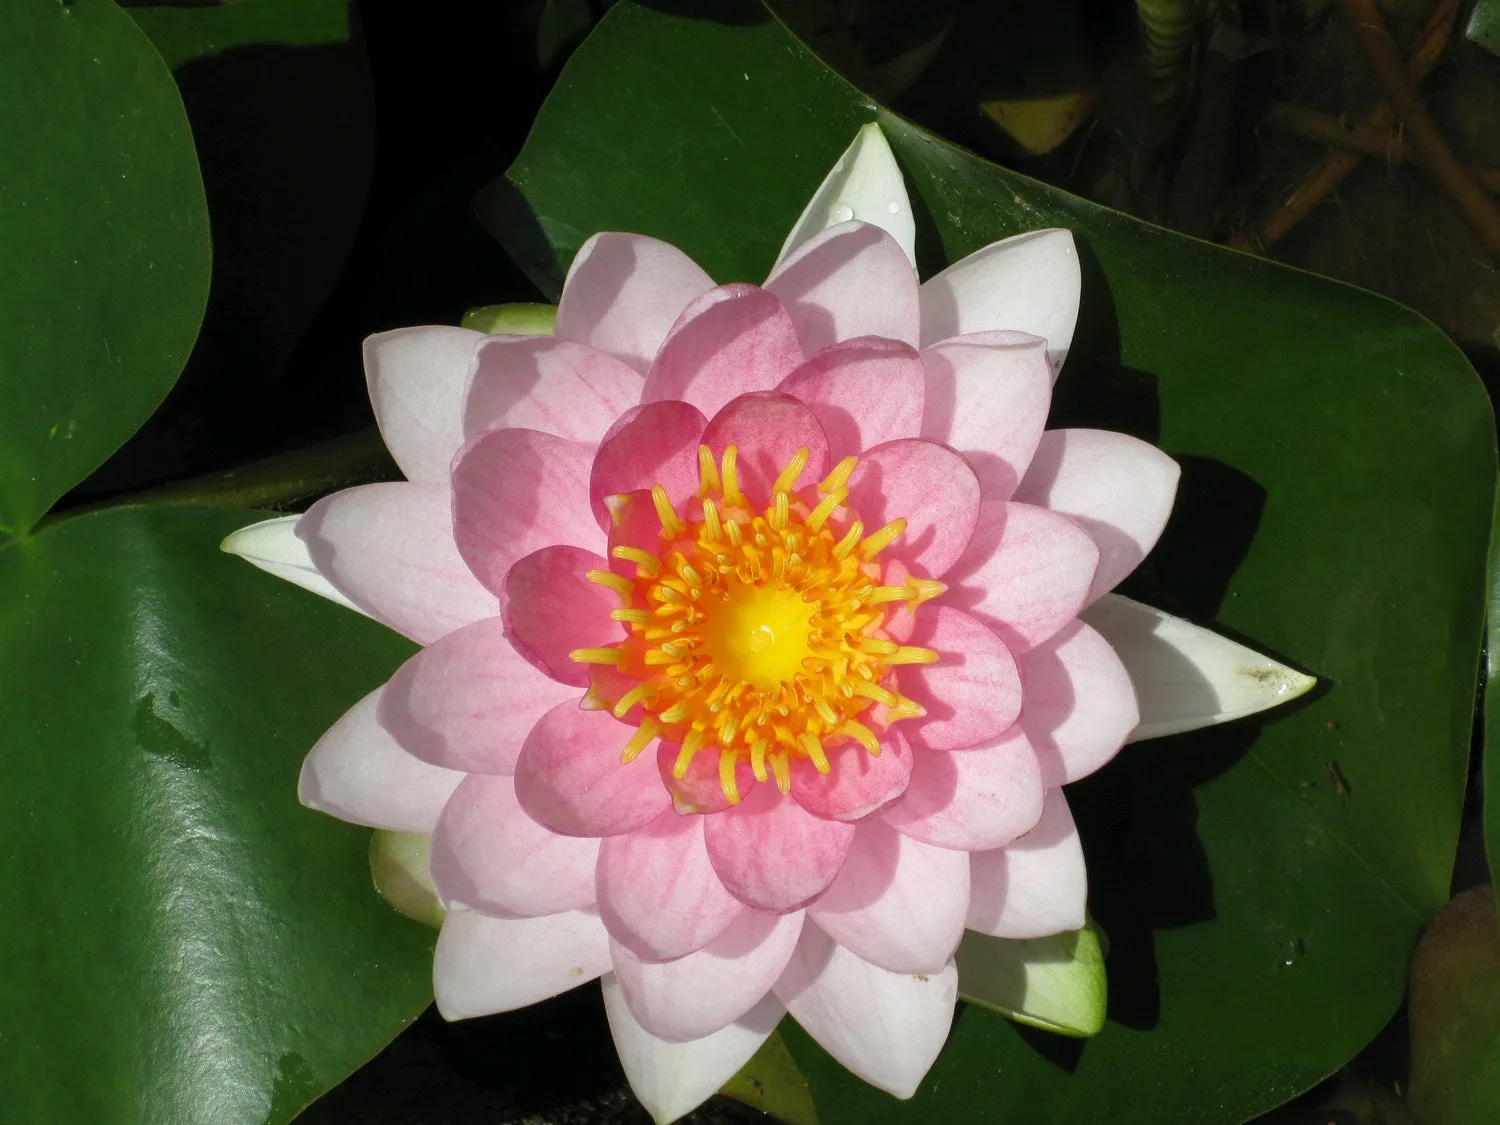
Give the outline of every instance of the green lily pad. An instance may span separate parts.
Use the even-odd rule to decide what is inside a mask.
[[[142,423],[174,383],[198,331],[208,290],[210,247],[205,198],[188,122],[173,78],[144,34],[111,0],[7,0],[0,10],[0,173],[0,380],[0,540],[24,534],[62,494],[100,464]]]
[[[1478,0],[1473,10],[1466,31],[1466,38],[1500,56],[1500,0]]]
[[[762,279],[805,201],[863,122],[880,121],[909,180],[924,275],[994,240],[1028,229],[1061,224],[1075,231],[1084,264],[1083,319],[1059,387],[1051,424],[1102,425],[1154,439],[1185,466],[1177,515],[1131,592],[1286,657],[1329,685],[1293,709],[1255,721],[1133,746],[1100,775],[1070,789],[1091,866],[1091,909],[1110,936],[1108,1023],[1086,1043],[1042,1036],[970,1005],[960,1011],[945,1051],[912,1102],[897,1102],[850,1077],[790,1022],[783,1031],[825,1122],[992,1120],[1205,1125],[1246,1119],[1311,1086],[1354,1054],[1396,1011],[1416,937],[1445,901],[1462,803],[1485,592],[1485,557],[1496,475],[1491,407],[1470,365],[1436,328],[1415,313],[1368,293],[1160,230],[990,165],[870,103],[753,2],[706,5],[697,14],[621,0],[571,59],[514,167],[478,201],[483,218],[547,293],[555,295],[574,250],[595,230],[635,230],[676,242],[721,281]]]
[[[0,992],[0,1026],[10,1030],[0,1057],[0,1106],[13,1122],[280,1124],[373,1055],[429,1003],[432,931],[397,915],[375,894],[366,860],[369,832],[298,806],[295,793],[301,758],[319,735],[350,703],[381,681],[412,646],[374,623],[262,575],[217,551],[221,537],[253,516],[161,507],[112,510],[68,519],[0,550],[0,712],[7,722],[0,746],[0,901],[6,904],[0,949],[8,983]]]

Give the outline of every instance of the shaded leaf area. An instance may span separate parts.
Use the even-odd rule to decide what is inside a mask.
[[[1482,698],[1481,730],[1477,737],[1482,739],[1482,781],[1480,790],[1484,797],[1482,808],[1482,831],[1492,884],[1500,889],[1500,650],[1496,647],[1500,638],[1500,489],[1496,489],[1496,518],[1492,533],[1489,562],[1489,599],[1487,610],[1486,676]]]
[[[1095,1040],[1068,1043],[970,1007],[960,1010],[949,1045],[913,1102],[899,1104],[850,1077],[793,1027],[785,1039],[810,1082],[822,1121],[1016,1120],[1204,1123],[1243,1120],[1307,1088],[1351,1057],[1397,1009],[1413,944],[1446,898],[1463,795],[1495,468],[1493,416],[1474,371],[1438,330],[1415,314],[1375,296],[1152,228],[987,164],[883,111],[837,77],[755,4],[725,4],[684,17],[674,5],[617,4],[573,57],[512,170],[480,199],[481,214],[546,292],[554,293],[575,248],[596,229],[636,230],[680,244],[721,281],[761,279],[803,203],[860,124],[874,117],[886,128],[913,192],[923,275],[997,238],[1054,224],[1075,230],[1084,263],[1083,319],[1054,403],[1052,425],[1101,425],[1155,440],[1185,467],[1178,509],[1157,551],[1131,584],[1130,593],[1228,632],[1320,676],[1322,688],[1291,712],[1140,746],[1071,792],[1092,867],[1091,908],[1110,938],[1108,1024]]]
[[[0,1056],[0,1105],[6,1120],[44,1122],[282,1123],[372,1055],[430,1002],[431,931],[392,912],[372,888],[366,857],[370,833],[298,806],[294,791],[302,757],[327,725],[410,652],[410,645],[372,622],[268,577],[217,551],[217,542],[249,515],[176,509],[121,508],[68,520],[0,551],[0,766],[7,781],[0,791],[0,952],[9,982],[0,992],[0,1025],[12,1031]]]
[[[173,79],[146,38],[110,0],[13,0],[0,11],[0,153],[0,260],[6,264],[0,282],[0,540],[25,533],[65,491],[98,466],[140,425],[173,385],[198,330],[208,285],[210,249],[204,191],[186,118]]]
[[[1474,42],[1500,56],[1500,3],[1495,0],[1477,0],[1471,15],[1466,31],[1467,37]]]

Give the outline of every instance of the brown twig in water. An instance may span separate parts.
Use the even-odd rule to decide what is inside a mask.
[[[1330,195],[1363,160],[1361,153],[1341,149],[1327,154],[1322,161],[1282,203],[1272,209],[1252,228],[1231,237],[1227,243],[1232,247],[1254,253],[1263,253],[1288,233]],[[1416,45],[1406,66],[1413,84],[1419,83],[1432,69],[1443,54],[1456,22],[1458,0],[1440,0],[1417,36]],[[1356,128],[1390,129],[1396,121],[1395,112],[1383,101],[1358,119]]]

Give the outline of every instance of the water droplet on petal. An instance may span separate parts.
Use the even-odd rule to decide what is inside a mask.
[[[888,201],[887,208],[888,212],[893,215],[899,214],[902,208],[900,203],[895,200]]]
[[[852,220],[854,216],[854,210],[850,205],[841,202],[833,205],[829,211],[829,221],[835,224]]]

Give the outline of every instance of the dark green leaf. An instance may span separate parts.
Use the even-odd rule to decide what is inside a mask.
[[[1152,228],[982,162],[869,103],[753,4],[715,4],[696,19],[622,1],[572,58],[515,166],[480,202],[488,223],[551,294],[577,246],[595,230],[636,230],[678,243],[720,280],[760,280],[809,195],[864,121],[880,120],[910,181],[924,274],[1000,237],[1049,224],[1073,228],[1083,251],[1085,282],[1079,337],[1059,385],[1052,424],[1098,424],[1155,439],[1185,467],[1176,517],[1133,589],[1141,597],[1230,631],[1317,674],[1328,687],[1289,714],[1129,748],[1118,763],[1071,791],[1092,866],[1092,910],[1111,937],[1109,1023],[1096,1039],[1074,1043],[1016,1027],[977,1007],[961,1010],[947,1049],[912,1103],[897,1103],[850,1077],[793,1027],[785,1038],[810,1081],[823,1122],[971,1120],[1200,1124],[1242,1120],[1308,1087],[1353,1055],[1396,1010],[1415,938],[1446,899],[1465,779],[1495,468],[1493,416],[1474,372],[1440,332],[1414,313],[1367,293]]]
[[[411,647],[387,630],[219,554],[218,540],[251,517],[246,513],[123,508],[66,520],[0,551],[0,714],[5,715],[0,796],[0,955],[8,981],[0,991],[0,1026],[8,1030],[0,1061],[0,1106],[7,1121],[224,1125],[283,1122],[377,1051],[430,1001],[431,931],[396,914],[374,893],[366,860],[369,833],[299,806],[294,795],[301,758],[326,726],[387,674]]]
[[[1500,487],[1497,488],[1489,558],[1489,594],[1486,643],[1486,676],[1482,703],[1483,741],[1482,769],[1483,773],[1482,791],[1485,796],[1482,808],[1484,842],[1492,884],[1500,897]],[[1500,909],[1499,896],[1496,909]]]
[[[210,250],[203,188],[183,107],[171,75],[137,26],[109,0],[7,0],[0,10],[0,243],[0,526],[0,539],[25,533],[60,495],[96,467],[141,424],[174,383],[197,332],[207,295]]]
[[[1473,10],[1466,32],[1467,38],[1494,53],[1500,56],[1500,0],[1478,0]]]

